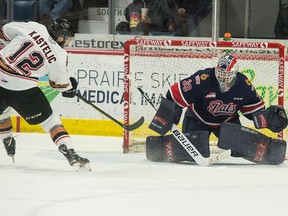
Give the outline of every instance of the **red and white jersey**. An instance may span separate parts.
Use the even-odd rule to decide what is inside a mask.
[[[56,43],[49,34],[45,26],[35,22],[12,22],[4,25],[2,28],[3,39],[8,42],[0,52],[0,86],[7,89],[19,91],[20,90],[25,90],[37,86],[38,78],[47,75],[50,81],[57,85],[66,85],[67,87],[56,90],[64,91],[71,88],[71,84],[69,78],[69,74],[67,70],[68,55],[67,52]]]

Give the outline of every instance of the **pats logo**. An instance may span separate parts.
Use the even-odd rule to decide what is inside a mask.
[[[224,116],[222,115],[230,116],[234,115],[237,110],[236,107],[237,105],[231,102],[232,103],[225,104],[223,101],[219,100],[215,100],[210,102],[207,108],[207,111],[211,113],[214,116]]]

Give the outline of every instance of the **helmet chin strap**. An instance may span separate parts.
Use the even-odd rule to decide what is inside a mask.
[[[236,78],[236,77],[232,80],[230,80],[232,81],[228,83],[226,82],[220,82],[218,81],[220,92],[223,93],[228,92],[233,85],[234,85]]]

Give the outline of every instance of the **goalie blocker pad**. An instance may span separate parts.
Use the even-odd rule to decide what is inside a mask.
[[[182,108],[180,107],[174,102],[163,97],[162,96],[160,106],[157,111],[152,121],[149,126],[150,129],[158,133],[163,136],[164,135],[171,129],[173,123],[177,124],[179,123],[182,112]]]
[[[146,157],[148,160],[160,162],[178,162],[185,161],[196,162],[192,158],[182,146],[174,137],[172,134],[171,135],[161,136],[148,136],[146,139]],[[209,131],[193,131],[185,134],[189,140],[201,154],[204,157],[210,157],[209,140]]]
[[[257,129],[265,128],[269,128],[272,131],[278,133],[280,132],[287,127],[287,116],[285,110],[282,106],[276,105],[272,105],[266,110],[260,110],[253,114],[253,118],[254,124]]]
[[[239,125],[225,122],[221,124],[220,133],[218,141],[218,147],[224,149],[231,149],[232,153],[232,156],[242,157],[250,161],[260,164],[265,164],[276,165],[280,164],[285,160],[286,148],[286,143],[284,140],[274,139],[267,136],[255,130]]]

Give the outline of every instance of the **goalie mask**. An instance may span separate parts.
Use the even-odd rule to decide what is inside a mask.
[[[216,67],[215,68],[215,75],[217,79],[219,84],[220,90],[223,93],[229,91],[229,90],[233,85],[235,81],[238,70],[237,61],[235,57],[231,55],[227,54],[220,58]]]
[[[75,32],[74,27],[68,20],[64,19],[58,19],[54,21],[49,28],[48,31],[50,35],[62,48],[66,47],[71,46],[74,40],[74,38]]]

